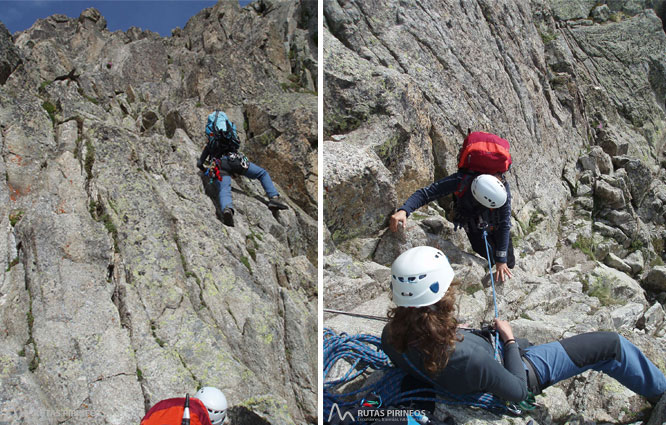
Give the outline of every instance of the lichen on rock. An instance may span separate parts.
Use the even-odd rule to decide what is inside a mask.
[[[316,206],[316,61],[316,17],[309,2],[278,2],[265,14],[224,1],[195,15],[170,38],[137,29],[109,33],[104,17],[95,9],[86,9],[77,20],[58,15],[39,20],[30,28],[11,37],[0,24],[0,140],[2,147],[0,193],[0,321],[4,332],[0,352],[0,380],[4,395],[0,403],[0,420],[29,423],[138,423],[150,406],[165,398],[194,394],[199,386],[210,385],[223,389],[231,405],[243,405],[260,416],[266,409],[248,401],[270,393],[280,413],[279,421],[266,415],[266,423],[314,423],[316,416],[316,283],[317,247]],[[236,227],[226,228],[215,216],[215,201],[205,192],[210,182],[197,174],[196,162],[204,146],[205,119],[213,109],[225,109],[238,127],[244,152],[269,172],[290,209],[272,215],[259,182],[241,178],[233,182]],[[257,138],[269,128],[274,134],[274,144],[262,145]],[[286,94],[280,83],[297,85]]]
[[[324,3],[324,82],[324,221],[329,235],[324,261],[324,307],[382,316],[390,305],[388,277],[369,272],[389,263],[409,247],[426,244],[443,249],[460,279],[458,310],[461,319],[475,326],[494,317],[486,260],[474,254],[462,231],[455,232],[449,218],[454,206],[448,196],[410,215],[405,230],[393,235],[387,228],[388,217],[417,189],[456,171],[456,156],[468,129],[495,133],[510,141],[513,164],[507,176],[512,191],[512,233],[517,259],[514,277],[497,287],[500,317],[510,321],[516,334],[539,344],[588,331],[615,330],[632,340],[663,370],[664,323],[660,316],[666,299],[664,266],[664,158],[664,89],[666,57],[662,2],[530,1],[505,0],[497,2],[430,2],[426,8],[421,3],[393,1],[381,3],[330,1]],[[437,412],[440,420],[452,415],[456,423],[625,423],[647,419],[650,409],[645,400],[629,391],[619,390],[599,374],[589,373],[552,387],[539,410],[519,418],[500,418],[475,410],[441,404]],[[382,327],[363,319],[325,314],[325,326],[351,333],[366,331],[377,335]]]

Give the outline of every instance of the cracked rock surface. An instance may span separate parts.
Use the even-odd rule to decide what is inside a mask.
[[[317,100],[313,83],[316,79],[316,7],[308,2],[257,2],[243,9],[224,1],[196,15],[168,38],[134,28],[110,33],[100,12],[89,8],[76,19],[56,14],[11,37],[0,24],[0,388],[0,420],[9,423],[74,424],[137,424],[147,409],[161,399],[193,394],[199,386],[210,385],[222,389],[235,410],[234,423],[311,423],[316,421],[316,301],[317,229],[316,216]],[[272,215],[259,182],[240,177],[233,182],[236,227],[225,227],[216,217],[210,179],[201,177],[195,165],[204,144],[205,118],[215,108],[226,110],[239,129],[242,148],[252,160],[268,170],[290,209]]]
[[[444,250],[458,276],[458,318],[474,326],[492,320],[494,313],[486,260],[473,253],[463,231],[456,232],[448,218],[454,207],[449,196],[410,215],[405,231],[394,235],[387,228],[389,215],[415,190],[456,171],[458,150],[468,129],[497,133],[511,142],[513,165],[508,177],[512,192],[512,235],[518,262],[512,279],[497,287],[500,316],[510,321],[516,334],[538,344],[593,330],[617,330],[641,348],[656,365],[666,372],[664,305],[666,301],[665,226],[666,177],[664,173],[666,50],[664,1],[598,2],[582,0],[382,2],[332,0],[324,3],[324,164],[325,239],[324,296],[326,308],[383,316],[392,303],[388,298],[390,264],[401,252],[424,243]],[[524,424],[663,423],[663,407],[651,409],[646,401],[602,374],[590,372],[547,389],[546,396],[536,398],[542,407],[517,419],[460,407],[439,405],[437,415],[442,420],[451,415],[457,423]],[[382,322],[325,314],[325,325],[339,332],[381,334]]]

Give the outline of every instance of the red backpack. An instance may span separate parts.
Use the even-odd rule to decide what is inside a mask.
[[[156,404],[149,410],[141,421],[140,425],[182,425],[185,402],[186,398],[182,397],[162,400]],[[201,401],[195,398],[189,398],[190,425],[211,425],[208,412],[206,408]]]
[[[511,156],[509,152],[510,147],[508,141],[490,133],[480,132],[470,132],[465,139],[458,156],[458,168],[467,170],[469,172],[485,174],[491,174],[504,173],[508,171],[512,162]]]

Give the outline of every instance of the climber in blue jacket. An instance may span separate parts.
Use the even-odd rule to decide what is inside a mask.
[[[268,208],[274,211],[288,209],[287,205],[282,202],[269,174],[265,169],[249,161],[247,157],[238,151],[240,144],[235,125],[230,121],[225,113],[221,111],[215,111],[208,116],[205,129],[207,142],[197,162],[197,167],[202,171],[208,174],[217,187],[221,218],[224,224],[233,227],[235,210],[232,201],[231,182],[232,176],[241,175],[253,179],[259,180],[268,198]],[[203,165],[209,160],[212,161],[207,171]]]
[[[500,282],[512,277],[511,269],[515,266],[514,248],[510,237],[511,199],[509,184],[502,175],[472,174],[459,171],[413,193],[407,200],[391,217],[389,227],[394,232],[398,230],[399,225],[405,226],[407,218],[412,212],[432,201],[450,194],[455,194],[457,206],[454,221],[455,225],[464,229],[475,253],[487,258],[486,247],[482,234],[486,230],[491,260],[495,265],[496,277]]]

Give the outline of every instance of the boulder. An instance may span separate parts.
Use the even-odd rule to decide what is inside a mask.
[[[643,315],[644,309],[644,305],[637,303],[629,303],[612,311],[611,316],[615,329],[630,328],[634,328],[638,319]]]
[[[623,208],[626,202],[623,195],[622,190],[612,186],[607,182],[603,180],[597,180],[595,187],[594,192],[596,199],[600,201],[600,204],[604,207],[619,208]]]
[[[620,258],[611,252],[604,259],[605,264],[620,271],[628,274],[632,274],[632,268],[625,262]]]
[[[639,204],[645,195],[649,190],[653,179],[651,170],[642,161],[636,160],[631,160],[626,163],[623,168],[626,170],[628,177],[627,182],[632,195],[632,198],[635,199],[635,204]]]
[[[607,225],[600,221],[595,221],[593,224],[593,230],[604,236],[614,239],[617,243],[623,246],[630,244],[630,239],[620,229]]]
[[[645,299],[643,290],[638,282],[619,270],[602,265],[599,265],[590,273],[587,294],[603,299],[609,303],[617,303],[623,305],[630,303],[638,303],[647,307],[647,302]]]
[[[627,154],[629,146],[629,143],[621,139],[612,129],[608,129],[601,127],[603,128],[598,128],[596,133],[598,145],[610,156],[614,166],[616,166],[616,156],[622,156]]]
[[[651,290],[656,291],[666,291],[666,267],[662,266],[654,266],[648,273],[642,282],[645,287]]]
[[[606,22],[609,18],[611,14],[611,12],[610,8],[606,5],[602,5],[596,7],[592,10],[591,15],[595,22],[601,23]]]
[[[324,181],[325,222],[332,235],[332,240],[338,243],[353,237],[368,236],[387,225],[388,216],[393,213],[397,201],[390,174],[372,150],[360,149],[343,142],[324,142],[324,160],[327,165],[327,171]]]
[[[636,275],[641,273],[643,270],[645,265],[645,261],[642,252],[639,250],[637,250],[627,256],[624,261],[627,265],[631,267],[632,273]]]
[[[605,217],[607,218],[612,225],[622,230],[624,234],[630,237],[635,236],[638,229],[638,227],[635,219],[630,212],[626,211],[611,210]]]
[[[552,2],[552,13],[557,19],[565,21],[569,20],[584,19],[588,17],[590,12],[595,6],[596,2],[592,0],[578,0],[574,1],[556,0]]]
[[[589,152],[589,156],[595,160],[598,169],[601,174],[611,174],[613,171],[613,164],[610,156],[599,146],[593,146]]]
[[[646,310],[643,316],[644,323],[644,328],[649,332],[654,332],[660,328],[664,322],[665,314],[664,310],[661,304],[656,301],[653,305]]]

